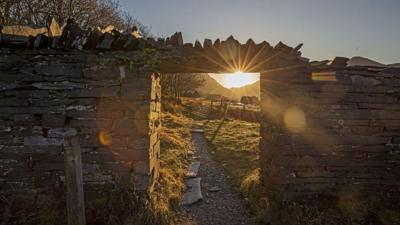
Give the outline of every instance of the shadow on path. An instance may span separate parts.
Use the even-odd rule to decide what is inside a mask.
[[[184,216],[186,219],[182,224],[211,225],[254,225],[244,201],[229,183],[221,165],[212,159],[211,152],[211,147],[207,141],[201,133],[192,133],[192,143],[195,156],[193,157],[201,162],[201,164],[198,175],[201,179],[201,188],[203,196],[203,200],[190,206],[183,206]],[[222,127],[223,120],[220,125]]]

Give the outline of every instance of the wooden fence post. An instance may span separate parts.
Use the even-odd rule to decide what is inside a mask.
[[[85,216],[84,198],[83,187],[82,168],[81,151],[77,135],[73,137],[66,137],[64,140],[64,156],[65,172],[67,192],[67,207],[68,225],[86,225]]]

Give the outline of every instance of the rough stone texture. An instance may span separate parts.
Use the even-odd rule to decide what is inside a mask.
[[[400,108],[399,104],[400,72],[394,68],[346,67],[346,58],[337,58],[331,63],[309,63],[307,59],[301,57],[300,47],[292,48],[280,42],[274,48],[266,42],[256,44],[251,39],[245,44],[241,44],[231,36],[226,41],[216,40],[213,45],[206,39],[204,46],[198,41],[194,45],[182,43],[181,33],[177,33],[167,40],[134,40],[133,47],[118,51],[113,42],[102,43],[104,48],[111,46],[110,51],[100,51],[88,46],[84,47],[85,51],[38,48],[27,48],[24,41],[5,38],[0,44],[9,48],[0,48],[0,189],[16,192],[36,191],[44,187],[49,188],[63,183],[63,138],[74,133],[67,128],[76,128],[83,154],[84,182],[88,193],[99,192],[95,187],[111,184],[117,179],[133,180],[136,188],[140,190],[151,189],[158,175],[160,150],[159,130],[160,126],[160,103],[161,89],[157,72],[168,73],[225,73],[240,70],[248,72],[261,72],[261,165],[266,187],[282,193],[284,197],[329,194],[337,195],[343,193],[366,194],[371,193],[399,197]]]
[[[102,188],[114,183],[115,179],[124,179],[132,182],[137,190],[146,190],[151,188],[157,176],[159,167],[158,159],[159,155],[160,99],[161,92],[158,74],[139,74],[136,69],[131,69],[118,59],[119,53],[107,54],[99,52],[85,52],[56,50],[4,49],[0,50],[0,66],[0,78],[0,192],[12,194],[32,193],[65,185],[63,144],[64,138],[78,135],[82,152],[84,186],[87,198],[101,193]],[[129,53],[122,53],[126,57],[136,57]]]
[[[187,190],[185,194],[183,195],[182,199],[181,204],[185,206],[194,204],[195,203],[203,199],[203,196],[201,190],[201,178],[191,178],[186,180],[186,184]]]
[[[399,83],[400,79],[400,70],[396,69],[339,66],[335,65],[311,66],[307,63],[292,65],[280,65],[283,69],[261,74],[261,90],[262,112],[263,116],[261,124],[261,162],[266,186],[280,193],[286,198],[301,196],[315,196],[316,194],[365,196],[376,197],[381,194],[390,198],[399,198],[400,188],[400,147],[398,140],[400,133]]]
[[[198,172],[200,167],[200,161],[194,161],[193,163],[192,161],[188,168],[186,173],[186,177],[188,178],[192,178],[197,177]],[[192,130],[191,132],[195,133],[197,132]]]

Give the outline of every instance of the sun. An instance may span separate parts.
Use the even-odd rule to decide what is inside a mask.
[[[257,73],[247,73],[240,71],[238,71],[234,73],[214,74],[210,74],[210,76],[214,78],[216,80],[222,85],[227,88],[235,88],[240,87],[251,84],[259,80],[259,74]]]

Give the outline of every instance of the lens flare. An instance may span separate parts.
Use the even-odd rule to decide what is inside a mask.
[[[111,145],[112,141],[112,140],[111,136],[107,133],[103,131],[100,131],[98,134],[98,139],[101,145],[106,146],[107,146]]]
[[[285,125],[290,131],[295,132],[299,132],[303,131],[306,125],[306,120],[304,112],[300,109],[296,107],[291,107],[286,110],[284,114],[284,121]]]

